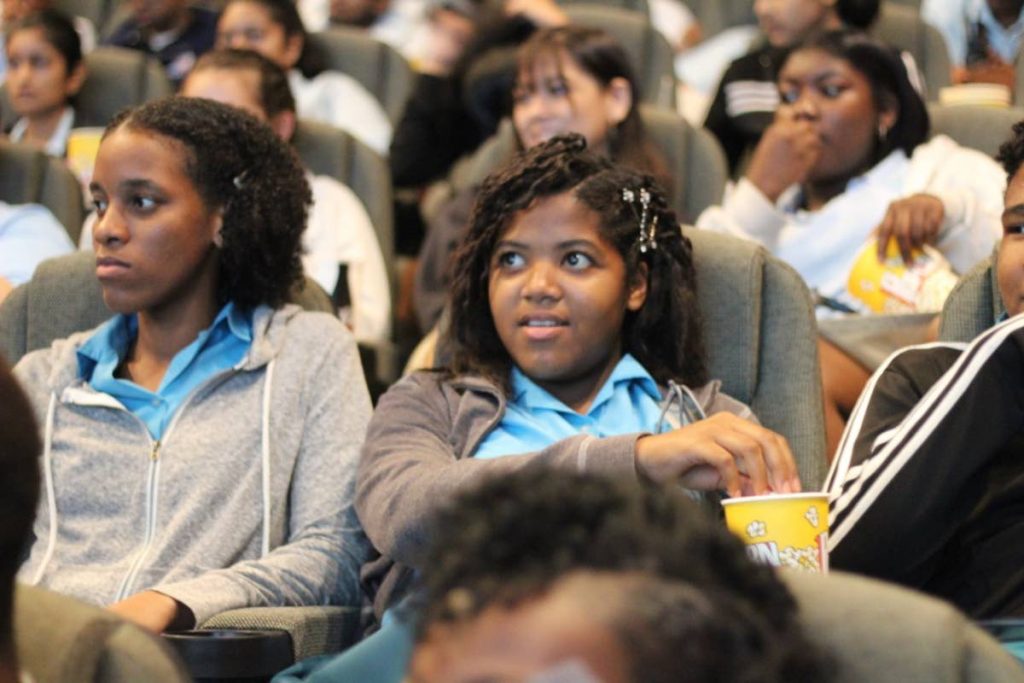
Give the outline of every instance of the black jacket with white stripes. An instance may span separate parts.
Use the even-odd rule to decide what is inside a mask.
[[[715,135],[726,153],[731,175],[735,175],[745,154],[750,153],[759,141],[764,131],[773,120],[780,99],[775,78],[789,50],[765,45],[733,61],[724,73],[705,120],[705,127]]]
[[[853,413],[826,483],[831,499],[830,562],[834,568],[863,573],[911,586],[950,600],[973,617],[1024,616],[1024,314],[989,329],[969,344],[930,344],[896,353],[873,376]]]

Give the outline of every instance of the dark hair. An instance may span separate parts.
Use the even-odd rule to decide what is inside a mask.
[[[221,103],[199,98],[167,97],[120,112],[107,127],[104,138],[120,128],[149,132],[169,138],[180,144],[184,150],[186,174],[209,207],[223,207],[222,247],[219,254],[218,298],[245,307],[264,305],[278,307],[287,301],[291,287],[302,281],[301,237],[305,227],[311,193],[300,163],[291,148],[267,126],[248,113]]]
[[[295,101],[289,85],[286,72],[278,65],[271,60],[252,50],[229,48],[224,48],[205,53],[192,68],[190,75],[206,69],[215,69],[237,71],[251,71],[257,74],[259,78],[258,94],[261,107],[269,119],[282,112],[296,112]]]
[[[902,149],[909,157],[915,148],[929,138],[930,122],[925,103],[911,82],[907,69],[898,51],[859,31],[848,29],[840,29],[822,34],[792,51],[789,56],[802,51],[817,50],[848,62],[854,69],[864,75],[870,84],[875,106],[877,110],[895,109],[897,114],[896,122],[879,141],[871,161],[875,164],[895,149]]]
[[[4,360],[0,357],[0,460],[0,515],[3,521],[0,525],[0,655],[6,655],[12,644],[12,618],[14,579],[31,538],[32,526],[39,497],[40,486],[39,457],[41,448],[35,420],[28,401]]]
[[[571,25],[537,30],[519,49],[517,56],[517,84],[525,78],[532,80],[534,67],[539,63],[550,61],[557,65],[560,73],[562,54],[567,55],[584,71],[598,82],[602,88],[607,88],[613,79],[622,78],[628,82],[631,96],[630,109],[623,121],[609,131],[608,148],[612,159],[618,162],[655,176],[664,181],[670,177],[670,172],[664,160],[649,139],[639,113],[640,98],[635,74],[627,53],[613,37],[601,29]]]
[[[673,485],[651,486],[594,475],[531,466],[512,474],[486,480],[482,485],[458,495],[453,502],[439,511],[431,529],[431,542],[422,564],[418,633],[421,639],[433,624],[458,623],[475,617],[490,606],[513,606],[545,594],[560,580],[578,571],[645,575],[691,586],[715,601],[717,596],[727,596],[734,610],[750,616],[753,623],[762,624],[761,637],[776,639],[777,655],[765,673],[776,675],[753,679],[724,677],[713,680],[818,681],[826,679],[827,660],[804,636],[797,618],[796,602],[771,568],[751,563],[741,542]],[[641,675],[635,681],[659,681]],[[645,649],[635,658],[644,659]]]
[[[9,47],[11,38],[16,32],[31,29],[40,29],[46,42],[60,53],[65,63],[66,74],[70,75],[75,68],[82,62],[82,49],[79,35],[72,21],[62,12],[52,9],[45,9],[32,13],[14,22],[4,29],[6,41]]]
[[[866,30],[876,21],[880,8],[880,0],[837,0],[835,7],[836,12],[843,25],[855,29]]]
[[[626,313],[622,332],[623,350],[633,355],[660,384],[674,378],[695,387],[708,381],[696,290],[696,277],[691,242],[682,235],[675,214],[668,206],[664,193],[651,177],[622,167],[586,150],[586,140],[579,134],[560,135],[519,155],[508,167],[489,176],[484,182],[471,214],[469,229],[452,261],[453,269],[449,299],[451,318],[449,333],[453,349],[453,371],[480,373],[505,388],[512,362],[498,335],[489,305],[488,288],[490,265],[495,245],[517,212],[530,209],[540,199],[571,191],[580,202],[599,216],[602,237],[614,246],[625,262],[627,282],[638,276],[641,262],[647,265],[648,292],[641,310]],[[624,201],[621,193],[626,189],[648,188],[651,195],[651,220],[657,220],[657,248],[643,253],[639,249],[639,224],[635,206]]]
[[[1012,128],[1012,137],[1001,144],[995,158],[1002,165],[1008,176],[1008,181],[1014,177],[1024,162],[1024,120],[1014,124]]]
[[[315,76],[325,69],[323,59],[310,44],[307,32],[300,16],[294,0],[230,0],[225,6],[225,11],[230,4],[243,3],[255,4],[266,10],[272,22],[282,27],[287,38],[301,37],[303,46],[298,60],[295,66],[305,77],[310,78]]]

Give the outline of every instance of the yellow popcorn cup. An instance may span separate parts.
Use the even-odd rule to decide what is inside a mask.
[[[808,493],[780,494],[734,498],[722,501],[727,527],[747,545],[747,552],[753,561],[778,567],[787,567],[811,572],[828,573],[828,494],[819,492]]]

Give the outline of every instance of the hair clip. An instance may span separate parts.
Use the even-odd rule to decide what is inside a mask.
[[[657,248],[657,244],[655,239],[658,217],[654,216],[649,225],[650,214],[651,194],[647,188],[640,188],[638,193],[640,206],[639,213],[635,204],[638,195],[631,189],[625,187],[622,191],[622,200],[629,204],[639,222],[638,248],[642,254]]]
[[[244,189],[247,184],[248,180],[248,169],[235,176],[232,180],[234,187],[238,190]]]

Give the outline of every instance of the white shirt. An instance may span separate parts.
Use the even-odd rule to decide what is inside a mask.
[[[1006,177],[1001,167],[982,153],[959,146],[948,137],[940,135],[917,147],[910,159],[897,149],[863,175],[848,182],[847,189],[816,212],[798,210],[799,188],[794,186],[782,194],[775,205],[746,177],[727,188],[723,204],[707,208],[697,220],[697,227],[723,232],[760,242],[771,252],[794,267],[812,289],[857,308],[864,307],[847,293],[848,276],[856,257],[883,218],[891,201],[919,193],[935,194],[944,204],[945,216],[936,247],[960,274],[982,259],[989,256],[1001,233],[1001,217]]]
[[[56,128],[44,147],[45,154],[61,158],[65,156],[67,144],[74,120],[74,110],[68,105],[64,110]],[[10,131],[9,139],[14,142],[22,142],[28,126],[28,120],[24,118],[19,118]]]
[[[0,201],[0,276],[17,285],[28,282],[39,262],[72,252],[74,247],[64,227],[49,210],[38,204],[12,205]]]
[[[333,125],[349,133],[380,154],[387,156],[392,134],[392,126],[382,106],[371,93],[352,77],[336,71],[325,71],[309,80],[296,70],[289,72],[289,83],[295,98],[297,113],[300,118],[314,120]]]
[[[387,271],[374,228],[362,203],[350,188],[330,177],[306,174],[314,197],[303,241],[304,253],[302,259],[305,272],[329,293],[335,290],[341,262],[347,265],[347,282],[351,300],[352,314],[351,321],[356,340],[371,342],[387,340],[390,334],[391,312],[390,287]]]
[[[979,23],[986,29],[989,46],[998,54],[1003,61],[1012,64],[1021,46],[1024,35],[1024,9],[1014,23],[1005,28],[995,18],[986,0],[924,0],[921,6],[921,17],[940,30],[945,39],[951,62],[954,66],[965,66],[969,36],[974,33],[973,25]]]

